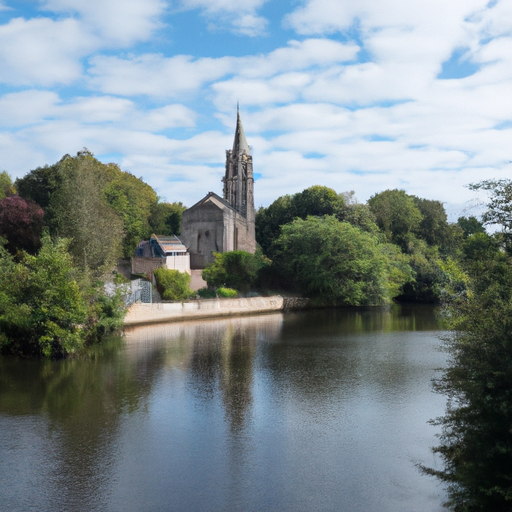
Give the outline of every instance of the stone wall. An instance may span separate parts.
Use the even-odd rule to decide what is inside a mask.
[[[255,314],[282,310],[284,303],[283,297],[279,296],[260,297],[229,299],[208,299],[185,302],[150,304],[137,303],[130,306],[124,322],[125,326],[204,318]]]
[[[158,268],[166,266],[166,258],[154,258],[136,257],[132,257],[131,260],[132,274],[141,274],[148,275]]]

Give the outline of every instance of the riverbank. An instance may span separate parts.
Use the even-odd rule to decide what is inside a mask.
[[[145,304],[141,303],[132,304],[128,309],[124,322],[124,326],[140,325],[154,323],[181,321],[185,320],[232,316],[248,315],[303,308],[307,306],[307,299],[295,298],[283,298],[280,294],[276,296],[226,299],[205,299],[182,302]]]

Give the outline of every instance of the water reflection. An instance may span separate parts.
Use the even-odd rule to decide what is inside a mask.
[[[428,455],[433,436],[425,421],[443,412],[443,402],[429,390],[434,368],[442,365],[442,356],[435,350],[437,322],[433,308],[404,307],[388,309],[326,310],[127,328],[125,337],[97,347],[85,358],[58,362],[43,362],[0,359],[0,472],[6,476],[0,489],[0,503],[8,510],[187,510],[261,510],[298,511],[315,510],[350,511],[441,510],[442,497],[433,482],[415,473],[411,459]]]

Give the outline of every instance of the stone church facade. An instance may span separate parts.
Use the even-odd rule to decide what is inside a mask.
[[[251,151],[246,139],[239,112],[237,109],[237,120],[233,148],[226,151],[226,158],[225,175],[223,179],[223,197],[211,192],[182,214],[181,240],[190,252],[190,265],[192,269],[201,269],[214,260],[213,252],[225,252],[235,250],[242,250],[252,253],[256,251],[253,165]]]

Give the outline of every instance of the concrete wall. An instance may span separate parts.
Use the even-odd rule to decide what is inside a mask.
[[[190,274],[190,254],[186,252],[186,254],[178,256],[166,256],[166,267],[172,270],[176,270]]]
[[[253,314],[282,310],[284,305],[283,297],[278,296],[261,297],[230,299],[212,299],[198,300],[180,303],[134,304],[130,306],[124,322],[126,326],[161,322],[178,321],[192,319]]]

